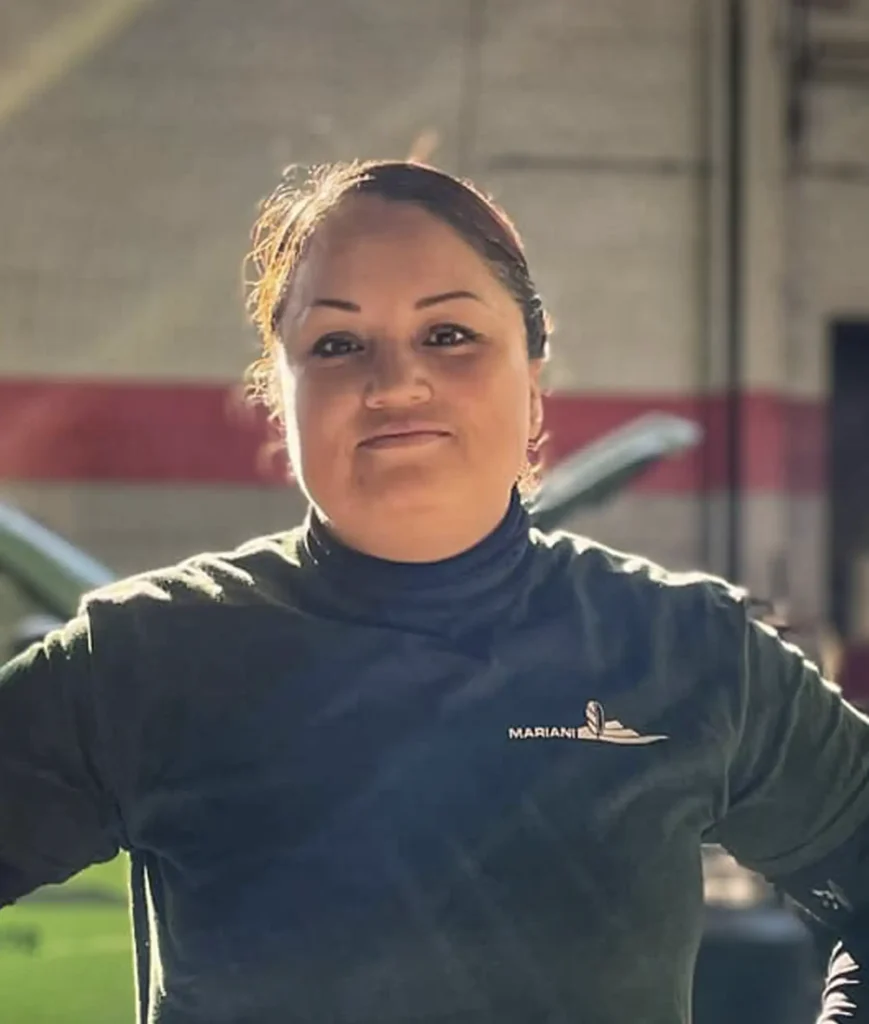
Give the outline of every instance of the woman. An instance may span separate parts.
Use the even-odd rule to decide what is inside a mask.
[[[701,842],[718,841],[835,927],[860,959],[868,876],[861,854],[869,836],[869,728],[797,651],[748,617],[742,595],[715,578],[677,575],[571,535],[542,536],[531,529],[519,495],[531,478],[528,456],[542,430],[540,377],[549,327],[515,231],[506,216],[472,187],[421,164],[372,163],[328,168],[298,187],[287,180],[266,203],[255,232],[251,310],[265,344],[253,382],[283,421],[292,468],[312,508],[304,527],[127,581],[89,596],[75,620],[7,665],[0,680],[0,905],[129,848],[146,884],[151,926],[138,934],[140,966],[151,960],[150,1010],[162,1024],[487,1021],[675,1024],[688,1020],[691,976],[702,923]],[[844,1019],[856,974],[849,967],[827,996],[828,1019]]]

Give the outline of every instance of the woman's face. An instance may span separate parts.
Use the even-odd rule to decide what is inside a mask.
[[[307,495],[340,536],[361,549],[403,560],[426,560],[437,556],[424,542],[436,522],[440,536],[468,534],[467,546],[497,524],[525,461],[529,440],[540,431],[539,361],[529,361],[522,311],[482,258],[448,225],[413,204],[388,202],[375,197],[354,197],[332,213],[317,231],[292,283],[282,324],[281,377],[289,450],[294,472]]]

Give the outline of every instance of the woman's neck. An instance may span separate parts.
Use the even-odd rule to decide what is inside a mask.
[[[505,518],[512,498],[509,494],[498,503],[473,503],[458,508],[442,505],[396,510],[382,510],[366,516],[348,517],[348,522],[340,523],[327,519],[318,509],[316,514],[325,527],[344,545],[370,557],[397,563],[430,563],[444,561],[471,549],[494,531]]]
[[[311,508],[305,528],[297,537],[297,556],[307,579],[309,602],[356,621],[432,634],[459,635],[506,622],[518,604],[524,600],[523,581],[534,559],[529,516],[515,490],[501,519],[480,539],[459,549],[455,536],[450,547],[429,545],[425,550],[429,560],[420,561],[421,548],[403,550],[391,544],[386,558],[359,550],[339,538]]]

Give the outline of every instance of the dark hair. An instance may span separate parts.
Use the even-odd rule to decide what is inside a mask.
[[[359,161],[319,166],[306,174],[297,168],[287,169],[275,190],[263,202],[252,233],[252,249],[245,263],[254,271],[248,283],[247,309],[261,337],[262,353],[246,372],[250,396],[265,403],[274,417],[279,409],[274,359],[282,317],[292,277],[318,224],[349,195],[373,195],[390,201],[415,203],[454,228],[486,261],[518,303],[524,315],[529,359],[546,357],[551,323],[531,278],[521,238],[505,211],[469,182],[423,164],[409,161]]]

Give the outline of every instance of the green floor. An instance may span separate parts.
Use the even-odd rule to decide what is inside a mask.
[[[127,903],[127,866],[125,857],[90,869],[61,887],[42,890],[36,897],[0,911],[0,1021],[10,1024],[132,1024],[135,1018],[130,918]]]

